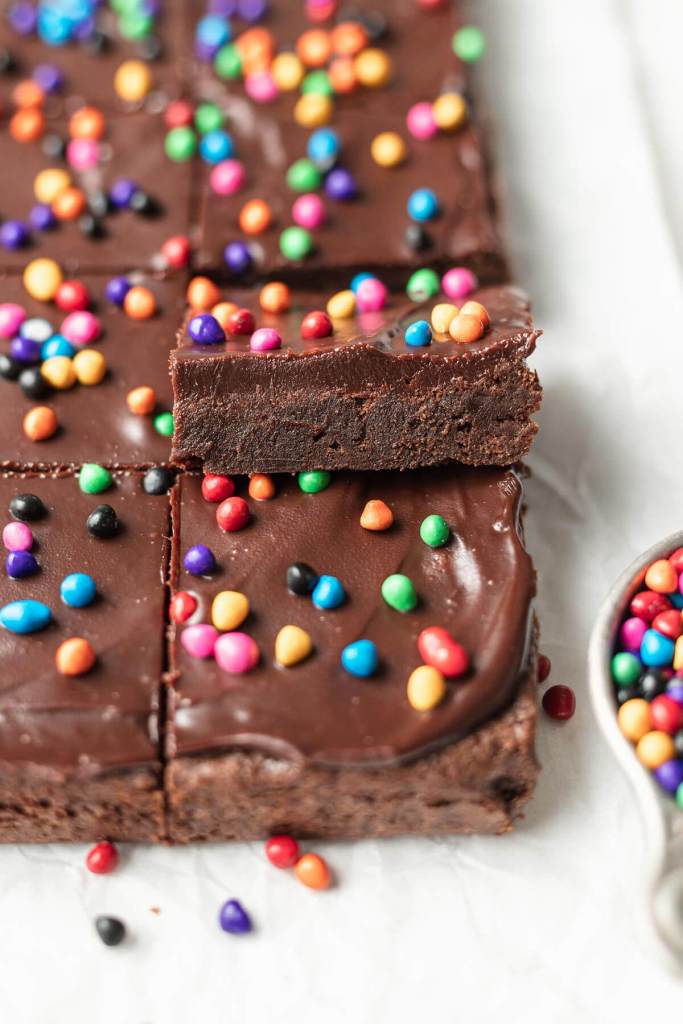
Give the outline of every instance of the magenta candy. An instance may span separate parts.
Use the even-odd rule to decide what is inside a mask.
[[[68,341],[77,346],[82,346],[90,344],[100,336],[100,323],[97,317],[88,311],[82,310],[70,313],[61,324],[60,332]]]
[[[679,575],[678,582],[678,587],[679,593],[683,594],[683,573],[682,571]]]
[[[13,338],[17,335],[22,324],[26,318],[26,312],[23,307],[15,303],[2,303],[0,306],[0,338],[8,340]]]
[[[642,619],[638,617],[630,617],[623,622],[620,632],[620,639],[623,646],[630,650],[639,649],[644,635],[648,628],[648,624]]]
[[[386,304],[387,298],[387,290],[384,284],[377,278],[371,277],[363,280],[359,283],[356,292],[356,301],[358,310],[362,313],[371,312],[377,312],[383,309]]]
[[[431,138],[436,135],[438,131],[438,127],[434,119],[432,104],[427,102],[418,102],[409,109],[406,120],[408,129],[413,137],[420,140],[426,140]]]
[[[221,162],[212,169],[210,177],[211,188],[217,195],[233,195],[244,185],[246,175],[243,164],[239,160],[230,159]]]
[[[224,671],[235,674],[244,674],[252,670],[258,663],[260,659],[260,653],[258,647],[253,638],[243,632],[229,632],[221,635],[216,642],[215,646],[214,655],[217,663]]]
[[[454,267],[449,270],[443,275],[441,283],[442,289],[445,295],[449,298],[455,301],[461,301],[469,296],[476,288],[478,283],[476,277],[468,268],[462,267]]]
[[[259,328],[251,335],[250,342],[250,350],[258,352],[271,351],[282,347],[282,338],[278,331],[272,328]]]
[[[97,166],[100,158],[100,145],[96,140],[76,138],[70,141],[67,146],[66,153],[66,159],[70,166],[79,171],[84,171],[92,169]]]
[[[256,102],[263,103],[272,102],[278,96],[278,86],[269,71],[262,71],[246,76],[244,83],[245,91],[250,98]]]
[[[33,535],[31,529],[23,522],[16,521],[7,524],[3,530],[3,544],[8,551],[30,551],[33,545]]]
[[[214,654],[214,650],[219,633],[211,624],[193,624],[185,628],[180,636],[181,644],[186,652],[192,657],[202,659],[209,658]]]
[[[292,217],[296,224],[309,230],[319,228],[324,222],[326,218],[326,212],[324,204],[321,198],[316,193],[305,193],[297,198],[292,207]]]

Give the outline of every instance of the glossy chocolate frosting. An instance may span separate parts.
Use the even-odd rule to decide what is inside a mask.
[[[253,636],[261,651],[261,663],[248,675],[228,675],[212,661],[189,658],[179,641],[183,627],[178,625],[171,643],[171,663],[178,679],[171,751],[183,756],[242,748],[319,764],[355,766],[403,762],[464,736],[513,702],[526,662],[535,573],[520,536],[521,483],[512,470],[452,468],[401,473],[336,473],[329,489],[314,495],[303,494],[293,478],[278,478],[278,495],[269,502],[249,502],[254,519],[244,531],[223,535],[215,522],[215,506],[202,500],[199,477],[183,476],[174,497],[174,542],[172,576],[174,588],[193,591],[200,597],[200,621],[210,621],[210,603],[220,590],[238,590],[248,597],[252,611],[241,629]],[[472,671],[462,680],[449,682],[446,700],[429,713],[414,711],[406,697],[407,677],[421,662],[415,642],[422,628],[435,625],[446,627],[471,655]],[[336,575],[349,595],[343,607],[329,611],[316,610],[309,598],[291,595],[284,584],[287,565],[304,560],[319,573]],[[316,649],[306,661],[287,669],[274,664],[274,640],[281,626],[297,624],[310,633]],[[340,666],[340,653],[347,644],[362,637],[375,641],[381,661],[380,672],[370,680],[351,677]],[[420,600],[415,611],[403,615],[386,605],[380,594],[381,581],[397,571],[411,578]],[[182,567],[182,555],[196,542],[211,546],[220,567],[209,579],[190,576]],[[374,497],[383,499],[394,512],[394,526],[384,534],[365,531],[358,522],[365,503]],[[419,524],[430,513],[441,513],[452,530],[451,540],[442,549],[430,549],[419,537]]]

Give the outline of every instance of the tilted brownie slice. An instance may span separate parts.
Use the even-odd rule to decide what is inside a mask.
[[[290,472],[309,469],[407,469],[455,460],[469,464],[509,465],[526,455],[537,428],[531,417],[540,405],[541,391],[536,373],[526,364],[540,332],[534,330],[526,296],[516,288],[503,286],[476,291],[470,298],[484,304],[492,323],[480,339],[469,343],[454,342],[448,334],[437,334],[427,347],[411,347],[405,333],[413,322],[429,317],[438,297],[420,307],[393,296],[383,310],[333,321],[329,337],[302,339],[302,322],[313,309],[325,310],[326,296],[309,292],[293,293],[291,310],[281,314],[264,313],[259,307],[258,291],[227,290],[225,297],[253,314],[255,327],[275,329],[282,340],[281,348],[255,352],[251,337],[227,332],[227,340],[217,344],[197,344],[185,328],[171,357],[176,419],[172,455],[179,464],[202,463],[207,470],[218,472]]]
[[[276,494],[270,501],[247,499],[251,518],[239,532],[221,532],[216,520],[233,529],[246,521],[241,491],[226,504],[214,505],[202,496],[221,497],[232,489],[223,482],[190,475],[180,478],[174,495],[170,664],[174,686],[168,732],[168,834],[177,841],[256,838],[278,830],[301,835],[337,837],[508,830],[533,791],[537,770],[533,749],[536,712],[536,637],[531,608],[536,576],[520,535],[521,483],[512,470],[456,468],[410,473],[337,474],[322,492],[302,493],[327,483],[326,477],[276,478]],[[271,482],[255,478],[249,494],[266,494]],[[419,674],[409,695],[408,678],[425,661],[432,668]],[[418,692],[422,681],[430,689],[421,705]],[[429,635],[441,652],[429,650]]]
[[[110,487],[101,493],[83,493],[75,476],[3,475],[0,479],[0,502],[9,531],[2,538],[11,549],[0,584],[0,841],[9,842],[159,839],[163,831],[161,766],[159,756],[159,697],[164,655],[164,604],[169,505],[167,494],[147,494],[139,474],[116,474]],[[77,676],[63,673],[78,667],[89,648],[95,659],[93,667]],[[26,527],[33,533],[33,544],[28,552],[12,551]],[[61,644],[80,637],[70,651]],[[42,626],[31,633],[15,631]]]

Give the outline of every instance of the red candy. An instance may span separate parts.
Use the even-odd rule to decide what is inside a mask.
[[[59,309],[65,312],[82,311],[87,309],[90,304],[90,295],[87,288],[80,281],[74,280],[68,280],[62,282],[56,292],[54,300]]]
[[[671,604],[669,600],[665,595],[651,591],[647,590],[637,593],[631,601],[630,608],[632,614],[643,619],[649,623],[660,613],[671,609]]]
[[[104,841],[95,845],[88,853],[86,857],[86,866],[91,873],[100,874],[106,874],[114,871],[117,866],[119,857],[116,847],[110,842]]]
[[[678,574],[683,572],[683,547],[675,550],[668,560]]]
[[[459,676],[465,673],[469,666],[468,656],[464,648],[456,642],[445,628],[435,626],[426,628],[419,634],[417,642],[418,650],[425,663],[441,671],[444,676],[451,678]]]
[[[265,849],[266,855],[270,862],[275,866],[283,869],[293,867],[299,858],[299,844],[292,836],[286,835],[277,835],[272,837],[266,842]]]
[[[676,640],[683,632],[683,620],[680,610],[672,609],[657,614],[652,622],[652,628],[663,634],[671,639]]]
[[[679,705],[674,699],[663,694],[654,698],[650,704],[650,711],[653,730],[658,730],[673,735],[683,727],[683,706]]]
[[[538,669],[537,671],[539,684],[543,683],[548,677],[551,671],[551,661],[546,655],[540,654],[538,660]]]
[[[256,326],[254,317],[250,310],[244,308],[240,308],[233,313],[227,318],[226,325],[226,329],[230,334],[237,335],[251,335],[255,330]]]
[[[206,474],[203,479],[201,487],[202,495],[205,501],[217,503],[224,501],[234,495],[235,491],[235,486],[231,478],[227,476],[215,474]]]
[[[549,688],[542,697],[542,705],[544,710],[549,717],[561,721],[567,720],[573,716],[576,708],[576,700],[575,695],[572,689],[563,685],[554,685]]]
[[[224,532],[236,532],[244,528],[250,520],[250,511],[247,503],[242,497],[230,497],[221,503],[216,510],[216,519],[219,526]]]
[[[171,621],[175,623],[183,623],[190,619],[197,609],[197,600],[191,592],[179,591],[172,598],[170,602],[169,613]]]
[[[170,103],[166,108],[164,115],[164,120],[166,127],[170,129],[178,127],[189,126],[193,123],[194,117],[194,111],[192,105],[188,102],[184,100],[177,100]]]
[[[174,269],[180,269],[184,268],[188,265],[190,256],[190,244],[188,238],[184,236],[178,235],[168,239],[163,243],[161,252],[164,258],[170,267]]]
[[[300,332],[303,339],[307,340],[318,339],[331,336],[334,332],[332,321],[326,312],[322,311],[313,311],[305,316],[302,322]]]

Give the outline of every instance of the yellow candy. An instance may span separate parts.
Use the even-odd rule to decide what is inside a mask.
[[[654,770],[666,761],[675,758],[675,748],[673,738],[663,731],[656,730],[643,734],[638,743],[636,749],[636,753],[640,761],[647,767]]]
[[[330,97],[319,93],[308,93],[301,96],[294,108],[294,119],[300,125],[306,128],[314,128],[323,126],[329,123],[332,117],[334,106]]]
[[[126,102],[134,103],[139,102],[145,98],[152,88],[152,77],[149,67],[145,62],[138,60],[129,60],[121,64],[114,75],[114,88],[117,95]]]
[[[67,356],[54,356],[45,360],[41,366],[41,375],[50,383],[52,387],[58,390],[66,390],[74,386],[77,380],[76,371],[73,364],[72,359]]]
[[[405,142],[397,132],[387,131],[379,134],[374,138],[371,144],[371,154],[374,161],[380,166],[389,168],[397,166],[404,161],[407,152]]]
[[[675,642],[675,645],[673,661],[673,669],[677,672],[683,669],[683,636],[679,636]]]
[[[411,674],[408,680],[407,689],[408,700],[414,709],[420,711],[428,711],[437,706],[443,699],[446,693],[446,684],[443,674],[436,668],[426,665],[422,665],[415,669]]]
[[[461,95],[457,93],[444,93],[433,103],[432,110],[434,121],[442,131],[452,131],[460,127],[465,121],[467,117],[467,104]]]
[[[363,85],[370,88],[378,88],[387,84],[391,78],[392,70],[391,62],[388,56],[384,51],[374,48],[368,48],[363,51],[355,58],[354,67],[357,79]]]
[[[434,331],[439,334],[448,334],[449,328],[452,321],[458,314],[458,307],[449,303],[439,303],[433,309],[431,315],[431,324]]]
[[[631,741],[637,743],[644,735],[650,731],[652,726],[650,706],[646,700],[637,698],[626,701],[620,708],[618,714],[618,724],[623,734]]]
[[[278,663],[286,667],[292,666],[302,661],[309,656],[313,649],[311,637],[306,631],[295,625],[286,625],[278,632],[275,642],[275,658]]]
[[[99,384],[103,379],[106,373],[107,367],[105,358],[100,351],[94,349],[84,348],[75,354],[72,361],[79,383],[83,385],[90,386]]]
[[[356,309],[356,298],[354,292],[349,289],[334,294],[328,301],[326,306],[326,310],[329,316],[333,319],[346,319],[354,316]]]
[[[300,86],[305,74],[305,67],[297,55],[291,52],[282,52],[274,58],[270,70],[274,81],[281,91],[294,91]]]
[[[65,170],[57,168],[49,168],[39,173],[34,180],[34,196],[39,203],[51,205],[71,184],[72,180],[70,174]]]
[[[53,299],[63,280],[63,275],[60,267],[54,260],[47,258],[36,258],[25,267],[22,280],[25,289],[30,296],[40,301],[49,301]]]
[[[237,629],[244,621],[249,613],[250,607],[248,598],[240,592],[230,591],[223,591],[216,595],[212,603],[211,614],[213,625],[219,630],[225,632]]]

